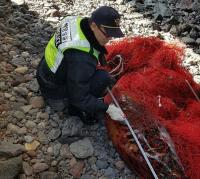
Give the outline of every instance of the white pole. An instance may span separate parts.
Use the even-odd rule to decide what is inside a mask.
[[[153,176],[154,176],[155,179],[159,179],[158,178],[156,174],[155,171],[152,166],[145,152],[144,151],[144,150],[141,145],[138,139],[131,126],[130,125],[130,124],[126,117],[124,119],[126,124],[128,127],[131,133],[139,148],[148,166],[151,171]],[[125,117],[125,115],[120,106],[119,105],[119,104],[113,94],[109,88],[107,88],[108,91],[116,106],[121,110],[124,115]]]

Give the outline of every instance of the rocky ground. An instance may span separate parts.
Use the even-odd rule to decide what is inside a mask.
[[[57,24],[62,17],[68,15],[81,15],[88,16],[92,10],[101,5],[111,5],[120,11],[123,15],[122,24],[123,30],[127,36],[143,35],[148,36],[150,35],[157,36],[169,42],[173,42],[182,41],[186,48],[186,55],[182,64],[194,75],[194,80],[200,83],[200,11],[200,2],[189,0],[135,0],[131,1],[127,0],[95,0],[91,1],[75,0],[11,0],[0,0],[0,38],[1,42],[0,49],[0,156],[0,179],[11,179],[18,175],[20,179],[67,179],[71,178],[92,179],[100,178],[101,179],[129,179],[138,178],[127,167],[116,152],[107,136],[106,129],[102,122],[93,126],[84,126],[77,117],[68,116],[64,113],[54,113],[49,107],[44,105],[44,102],[38,90],[38,86],[35,76],[35,71],[38,63],[43,54],[43,50],[54,30]],[[82,140],[76,140],[78,135]]]

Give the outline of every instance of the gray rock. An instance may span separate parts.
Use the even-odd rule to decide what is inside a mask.
[[[116,162],[115,163],[115,167],[120,171],[121,171],[125,168],[125,164],[124,161],[120,160]]]
[[[36,123],[32,121],[31,122],[30,120],[26,122],[25,125],[27,128],[32,129],[35,127],[36,127]]]
[[[14,157],[4,161],[0,161],[0,178],[3,179],[12,179],[14,178],[18,175],[22,168],[22,160],[21,156],[17,157]]]
[[[25,52],[21,52],[23,53],[21,54],[23,58],[26,58],[30,56],[30,54],[28,52],[24,51]]]
[[[23,170],[26,175],[29,176],[33,174],[33,170],[31,166],[26,162],[23,162]]]
[[[35,77],[34,79],[27,83],[27,88],[34,92],[38,92],[39,88],[39,85]]]
[[[24,58],[17,55],[18,56],[13,56],[12,61],[11,60],[12,64],[19,66],[20,64],[21,66],[26,65],[26,62]]]
[[[27,113],[31,110],[32,106],[31,105],[27,105],[25,106],[21,106],[21,110],[22,109],[24,113]]]
[[[158,4],[157,2],[155,6],[154,7],[154,11],[156,15],[161,15],[163,17],[169,17],[173,14],[172,13],[168,6],[166,5],[168,4],[158,2]]]
[[[89,165],[92,165],[96,163],[97,159],[97,158],[93,156],[89,158],[88,161]]]
[[[14,157],[19,155],[23,153],[25,150],[24,146],[19,144],[15,144],[8,142],[0,142],[0,158],[5,157],[3,158],[7,157],[5,158],[10,157]]]
[[[12,57],[17,55],[17,52],[15,51],[11,51],[13,50],[9,51],[9,55]]]
[[[183,9],[183,10],[188,9],[192,9],[192,0],[182,0],[178,3],[180,4],[177,4],[177,7]]]
[[[57,144],[53,146],[53,153],[55,157],[59,157],[58,156],[60,153],[61,145],[62,144],[58,143]]]
[[[27,88],[23,87],[15,87],[13,88],[16,93],[22,96],[27,96],[28,92]]]
[[[81,176],[80,179],[95,179],[95,177],[91,175],[85,174]]]
[[[7,90],[9,88],[5,82],[3,81],[1,81],[0,84],[0,90],[3,91]]]
[[[71,144],[69,147],[70,147],[70,150],[75,157],[83,159],[93,155],[94,150],[92,145],[89,139],[87,138],[82,139],[84,140],[80,140]]]
[[[61,130],[57,128],[55,128],[53,129],[49,132],[47,136],[48,136],[48,140],[51,141],[55,140],[56,139],[60,136],[61,132]]]
[[[108,166],[108,162],[105,160],[97,160],[96,165],[99,169],[106,169]]]
[[[42,121],[43,122],[40,122],[37,126],[39,130],[44,130],[46,125],[46,123]]]
[[[7,44],[9,45],[3,45],[3,49],[7,52],[10,51],[11,45]]]
[[[45,163],[36,163],[31,167],[33,167],[33,171],[36,173],[39,173],[48,169],[50,167]]]
[[[197,38],[196,41],[197,44],[200,45],[200,38]]]
[[[52,147],[48,147],[47,150],[48,153],[52,155],[53,155],[53,148]]]
[[[27,129],[25,127],[21,127],[21,128],[16,125],[14,125],[10,123],[7,125],[7,130],[11,132],[11,133],[15,133],[21,135],[26,134],[27,133]]]
[[[37,97],[32,97],[30,100],[30,104],[31,104],[33,108],[40,108],[44,107],[44,100],[42,96],[35,96]]]
[[[182,40],[183,42],[187,44],[191,44],[195,43],[195,40],[192,38],[187,37],[183,37]]]
[[[52,120],[49,120],[49,124],[54,128],[57,128],[59,125],[56,121]]]
[[[104,172],[105,176],[109,176],[110,178],[114,178],[115,177],[115,173],[113,168],[109,167],[105,170],[105,174]]]
[[[15,111],[13,115],[13,117],[18,118],[16,119],[21,120],[25,118],[25,114],[21,111]]]
[[[43,144],[48,144],[49,142],[48,138],[44,132],[43,131],[39,131],[38,134],[38,140]]]
[[[26,143],[31,143],[34,139],[32,136],[28,135],[23,137],[25,138],[24,139]]]
[[[98,169],[96,165],[94,164],[90,166],[93,171],[98,171]]]
[[[69,146],[67,144],[63,144],[65,145],[62,145],[60,151],[60,155],[64,158],[72,158],[73,156],[69,149]]]
[[[40,179],[61,179],[61,178],[57,173],[50,171],[46,171],[41,173],[40,174]]]

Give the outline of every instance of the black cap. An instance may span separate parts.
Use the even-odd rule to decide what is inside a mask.
[[[104,6],[100,7],[93,12],[91,16],[91,21],[97,23],[95,24],[103,26],[106,32],[107,35],[111,37],[123,37],[124,35],[121,30],[120,27],[120,19],[121,15],[118,12],[118,11],[111,7],[107,6]]]

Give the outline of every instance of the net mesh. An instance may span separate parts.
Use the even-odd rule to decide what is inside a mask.
[[[159,177],[169,177],[182,178],[187,177],[196,179],[200,178],[200,172],[198,169],[200,165],[200,104],[194,94],[195,93],[198,97],[200,93],[200,86],[194,82],[191,74],[185,69],[181,65],[184,54],[184,50],[178,46],[178,44],[171,45],[155,37],[137,37],[125,39],[119,42],[113,43],[107,47],[109,53],[107,57],[108,61],[112,59],[119,54],[123,57],[123,72],[117,78],[117,82],[113,87],[112,91],[119,102],[122,108],[136,132],[139,139]],[[138,173],[139,176],[146,178],[152,177],[142,157],[126,126],[122,125],[109,119],[105,121],[109,134],[118,151],[131,168]],[[113,102],[108,94],[104,99],[108,103]],[[107,70],[110,70],[108,66]]]

